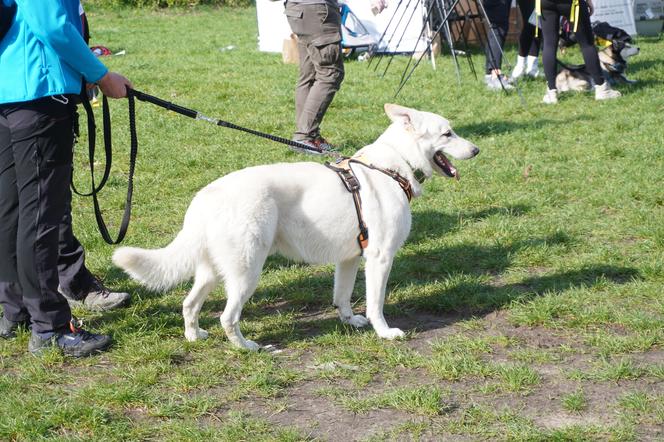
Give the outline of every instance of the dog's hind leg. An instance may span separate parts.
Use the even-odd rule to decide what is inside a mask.
[[[219,279],[212,265],[206,259],[202,259],[197,265],[193,287],[183,302],[183,315],[185,327],[185,336],[188,341],[193,341],[207,338],[208,333],[199,327],[199,315],[203,304],[211,291],[217,286]]]
[[[372,256],[368,256],[365,267],[366,283],[367,317],[379,337],[386,339],[394,339],[404,337],[404,332],[398,328],[390,328],[387,323],[384,317],[383,310],[385,298],[386,285],[393,261],[393,257],[382,256],[378,253],[374,253]]]
[[[353,315],[350,301],[360,261],[359,256],[350,260],[344,261],[336,264],[335,272],[334,291],[333,302],[338,311],[341,322],[349,324],[355,327],[363,327],[368,324],[368,320],[363,315]]]
[[[225,284],[227,295],[227,302],[223,313],[220,319],[222,325],[230,342],[237,347],[254,351],[258,350],[261,347],[255,342],[244,338],[240,330],[239,323],[243,307],[246,302],[251,296],[255,290],[258,283],[261,267],[255,273],[250,270],[244,274],[235,274],[231,276],[225,275]]]

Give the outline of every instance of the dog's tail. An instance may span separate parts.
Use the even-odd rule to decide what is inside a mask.
[[[122,247],[116,250],[112,257],[113,263],[122,269],[134,279],[151,290],[164,291],[187,279],[193,277],[197,263],[203,250],[200,235],[190,229],[183,228],[169,245],[163,248],[150,250],[132,247]]]
[[[556,59],[557,64],[563,68],[572,71],[576,71],[585,70],[585,64],[578,65],[574,64],[569,64],[564,62],[557,58]]]

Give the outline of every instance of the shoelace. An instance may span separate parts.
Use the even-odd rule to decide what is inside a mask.
[[[93,282],[92,286],[95,292],[95,293],[99,294],[104,298],[108,298],[111,292],[109,289],[104,286],[102,282],[96,279]]]
[[[71,334],[79,336],[81,340],[85,341],[97,339],[97,335],[94,334],[83,329],[83,321],[73,316],[71,320],[70,319],[69,327]]]

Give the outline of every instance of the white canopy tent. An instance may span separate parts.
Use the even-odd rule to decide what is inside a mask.
[[[369,0],[344,0],[369,33],[374,37],[375,41],[380,40],[396,10],[397,15],[404,17],[397,27],[398,18],[393,20],[378,49],[379,52],[414,52],[426,50],[427,45],[426,40],[419,38],[426,12],[421,1],[403,2],[397,11],[398,0],[388,0],[388,7],[381,13],[375,16],[371,12]],[[259,50],[267,52],[281,52],[283,47],[283,41],[290,37],[291,31],[284,13],[284,1],[256,0],[259,37]],[[412,20],[408,20],[412,14]]]

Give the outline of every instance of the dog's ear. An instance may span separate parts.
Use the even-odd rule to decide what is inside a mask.
[[[402,124],[406,128],[410,129],[414,129],[417,125],[418,117],[418,111],[402,106],[389,103],[385,103],[384,108],[386,113],[392,122]]]

